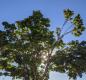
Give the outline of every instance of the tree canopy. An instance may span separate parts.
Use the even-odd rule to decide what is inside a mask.
[[[81,18],[80,14],[76,14],[76,16],[73,10],[72,12],[70,9],[65,9],[64,12],[65,21],[63,25],[61,27],[57,27],[55,31],[52,31],[49,29],[50,25],[50,21],[49,19],[44,17],[43,14],[39,11],[33,11],[33,14],[27,18],[26,18],[23,20],[17,21],[14,23],[12,23],[12,24],[6,21],[5,20],[2,24],[4,28],[4,31],[0,30],[0,68],[1,70],[5,70],[5,72],[1,72],[1,75],[11,76],[14,78],[23,78],[23,80],[48,80],[50,71],[56,71],[60,72],[67,73],[70,78],[76,79],[78,75],[79,76],[82,77],[82,73],[85,73],[86,71],[86,62],[85,64],[86,58],[86,41],[79,42],[77,39],[77,41],[73,41],[66,43],[64,42],[63,37],[67,36],[66,35],[71,33],[73,35],[77,37],[79,37],[85,29],[82,18]],[[69,29],[65,31],[64,30],[66,23],[68,23],[72,24],[71,29],[70,31]]]

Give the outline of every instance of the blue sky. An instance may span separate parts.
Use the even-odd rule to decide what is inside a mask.
[[[0,0],[0,27],[1,31],[3,29],[1,23],[1,22],[6,21],[13,23],[17,20],[21,20],[28,17],[30,15],[31,15],[33,10],[39,10],[43,13],[45,17],[48,17],[51,21],[51,28],[49,29],[54,30],[57,26],[61,26],[64,22],[63,10],[67,8],[68,8],[75,11],[75,13],[80,13],[82,18],[83,18],[85,25],[86,25],[86,0]],[[50,77],[53,77],[49,80],[67,80],[68,77],[64,74],[61,75],[61,74],[52,73]],[[64,38],[65,41],[70,41],[71,39],[86,40],[85,33],[86,35],[86,32],[84,32],[84,33],[80,38],[76,38],[72,36]],[[5,80],[12,80],[8,77],[6,77],[6,79],[3,79]],[[78,77],[78,80],[86,80],[84,76],[83,79],[79,79]],[[3,80],[2,77],[1,79],[0,77],[0,80]]]

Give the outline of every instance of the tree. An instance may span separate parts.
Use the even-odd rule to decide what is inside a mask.
[[[80,41],[71,41],[71,42],[67,44],[69,45],[62,50],[58,50],[55,55],[54,55],[52,59],[52,63],[54,64],[52,70],[53,70],[61,72],[66,72],[68,74],[69,78],[73,78],[75,80],[77,79],[77,76],[82,77],[82,73],[86,73],[86,62],[85,64],[86,58],[86,41],[78,42]]]
[[[72,11],[68,9],[65,9],[64,11],[65,21],[62,27],[57,27],[56,32],[56,36],[55,38],[54,31],[49,30],[50,25],[50,21],[49,19],[44,17],[42,13],[39,11],[33,11],[33,14],[27,18],[23,20],[19,21],[14,22],[16,23],[11,24],[7,22],[6,21],[2,23],[4,27],[4,31],[0,31],[0,69],[5,70],[5,72],[1,72],[1,75],[11,76],[14,78],[19,78],[23,77],[23,80],[48,80],[49,76],[49,72],[55,70],[53,71],[67,72],[70,78],[74,78],[75,79],[78,75],[81,76],[82,74],[82,73],[86,72],[86,67],[85,60],[86,62],[86,57],[85,53],[86,47],[85,41],[83,42],[74,41],[66,43],[63,40],[63,36],[64,38],[67,34],[72,33],[72,35],[76,36],[80,36],[85,29],[83,22],[79,13],[75,17],[74,14],[76,14]],[[73,25],[70,27],[72,28],[71,30],[67,29],[65,32],[63,31],[65,27],[66,23],[68,23],[68,22]],[[83,66],[81,68],[81,65],[85,65]],[[83,54],[82,52],[83,50]],[[81,63],[78,63],[79,62]]]

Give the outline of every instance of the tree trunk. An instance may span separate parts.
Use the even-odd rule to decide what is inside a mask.
[[[24,79],[22,80],[30,80],[29,71],[25,65],[24,70]]]

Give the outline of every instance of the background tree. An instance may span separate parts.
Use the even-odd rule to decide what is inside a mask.
[[[0,69],[5,70],[5,72],[1,72],[1,75],[13,76],[11,77],[16,78],[22,78],[23,76],[23,80],[48,80],[49,76],[49,72],[55,70],[53,71],[67,72],[70,78],[72,78],[77,79],[75,78],[79,75],[81,78],[82,73],[86,72],[85,67],[86,69],[86,65],[85,63],[86,59],[85,56],[86,58],[85,52],[86,54],[86,46],[85,41],[79,43],[78,41],[73,41],[68,43],[64,43],[63,38],[64,37],[68,34],[71,33],[75,36],[80,36],[85,29],[83,22],[80,16],[80,14],[76,14],[78,15],[74,16],[75,13],[72,11],[68,9],[64,10],[65,21],[62,27],[57,27],[56,31],[56,35],[57,35],[55,38],[54,31],[49,30],[50,25],[50,21],[49,19],[44,17],[42,13],[39,11],[33,11],[33,14],[27,18],[21,21],[16,21],[16,23],[12,24],[5,22],[2,23],[4,27],[4,31],[0,31]],[[71,24],[72,24],[71,29],[72,30],[68,29],[65,32],[64,30],[65,26],[67,22]],[[85,66],[80,66],[83,65]]]

